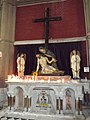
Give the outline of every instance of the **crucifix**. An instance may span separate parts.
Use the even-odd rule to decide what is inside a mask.
[[[52,21],[59,21],[63,19],[60,17],[49,17],[49,8],[46,8],[45,11],[45,18],[39,18],[34,20],[34,22],[44,22],[45,24],[45,48],[48,48],[49,38],[49,22]]]

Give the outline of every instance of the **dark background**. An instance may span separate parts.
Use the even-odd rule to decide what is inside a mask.
[[[63,70],[65,71],[65,75],[71,75],[72,77],[72,74],[70,66],[70,52],[74,49],[76,49],[80,51],[81,63],[81,67],[80,74],[81,78],[84,78],[85,77],[84,74],[83,70],[84,66],[87,66],[87,62],[86,47],[86,42],[84,41],[80,42],[79,40],[79,42],[75,42],[63,43],[55,43],[49,44],[49,50],[53,52],[56,56],[57,61],[57,65],[59,69],[59,70]],[[25,75],[31,75],[32,72],[36,70],[37,61],[36,56],[37,52],[38,54],[39,52],[38,48],[41,46],[45,46],[42,44],[35,44],[31,45],[23,45],[15,46],[15,56],[14,67],[15,65],[14,73],[17,74],[17,70],[16,66],[17,66],[16,64],[17,54],[24,53],[26,54],[26,60],[25,71]]]

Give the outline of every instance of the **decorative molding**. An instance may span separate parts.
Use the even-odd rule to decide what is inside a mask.
[[[68,1],[66,0],[17,0],[17,6],[19,7],[26,6],[30,5],[28,6],[32,5],[43,4],[56,2]]]
[[[50,38],[49,43],[58,43],[71,42],[85,41],[86,41],[86,36],[84,36],[82,37],[67,38],[63,38],[51,39]],[[16,41],[15,40],[14,45],[23,45],[36,44],[44,44],[45,42],[45,40],[43,39],[39,40],[28,40],[20,41]]]

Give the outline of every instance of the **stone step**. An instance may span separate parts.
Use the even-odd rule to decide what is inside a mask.
[[[84,116],[80,115],[74,116],[75,115],[71,115],[57,114],[56,115],[54,114],[50,115],[44,114],[33,113],[27,112],[14,112],[9,110],[5,112],[4,110],[5,115],[4,113],[4,115],[0,117],[0,120],[86,120]],[[88,118],[87,120],[89,120]]]
[[[0,120],[35,120],[33,119],[29,119],[25,118],[27,119],[23,118],[16,118],[6,117],[4,116],[0,118]]]
[[[73,116],[69,115],[65,115],[61,114],[63,115],[60,114],[56,115],[52,115],[40,114],[30,113],[24,112],[20,113],[16,112],[11,112],[13,113],[9,113],[5,115],[5,119],[0,119],[3,120],[85,120],[85,117],[81,115],[76,116],[72,115]]]
[[[7,118],[5,117],[1,118],[0,119],[1,120],[7,120]]]
[[[86,109],[88,108],[84,109],[83,108],[83,113],[85,117],[90,117],[90,109]]]
[[[6,117],[0,118],[0,120],[85,120],[84,118],[79,117],[81,118],[77,118],[65,117],[47,117],[39,116],[37,117],[35,118],[37,119],[31,119],[17,118],[8,118]],[[90,118],[89,118],[85,119],[87,120],[90,120]]]
[[[90,120],[90,117],[87,117],[86,120]]]

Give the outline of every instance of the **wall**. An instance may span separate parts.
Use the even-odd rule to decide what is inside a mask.
[[[0,8],[0,39],[1,37],[1,6]]]
[[[50,9],[50,17],[56,16],[60,16],[62,17],[62,21],[58,21],[50,22],[50,31],[49,38],[64,38],[75,37],[84,36],[86,34],[85,29],[84,13],[83,8],[83,0],[69,0],[60,2],[44,4],[39,5],[25,6],[21,7],[17,7],[16,20],[16,32],[15,37],[16,41],[21,40],[34,40],[43,39],[44,37],[44,23],[34,23],[33,20],[35,20],[37,18],[43,18],[44,16],[44,12],[46,7],[49,7]]]
[[[34,23],[34,20],[37,18],[43,18],[44,16],[44,14],[45,8],[49,7],[50,11],[50,17],[60,16],[62,17],[62,21],[58,21],[50,22],[50,31],[49,38],[55,39],[56,38],[68,38],[85,36],[86,35],[85,26],[84,12],[83,5],[83,0],[66,0],[66,1],[51,3],[34,5],[30,6],[31,5],[27,6],[17,7],[16,18],[16,30],[15,37],[16,41],[31,40],[37,40],[44,39],[44,23]],[[87,60],[86,41],[82,41],[79,45],[79,48],[83,48],[78,50],[81,52],[82,62],[81,74],[85,74],[83,72],[83,67],[86,66],[87,66]],[[27,57],[29,61],[27,65],[26,70],[28,67],[28,71],[24,71],[27,73],[25,74],[30,74],[34,70],[33,66],[30,66],[30,64],[34,65],[30,62],[32,61],[35,61],[35,56],[33,57],[31,57],[32,51],[36,54],[37,52],[35,51],[36,47],[32,49],[30,53],[30,50],[27,54],[30,54],[30,57],[27,56]],[[64,67],[62,68],[69,74],[71,74],[71,71],[67,72],[70,67],[68,64],[68,67],[64,66],[67,63],[69,64],[69,58],[67,58],[65,59],[65,55],[66,55],[65,53],[63,57],[61,57],[60,61],[63,61],[62,58],[64,59],[66,60],[66,63],[59,65],[59,66],[61,70],[63,65]],[[21,46],[16,46],[15,48],[16,54],[15,52],[15,57],[21,51],[22,52],[28,51],[28,47],[24,46],[22,46],[26,49],[22,50],[23,49],[19,47]],[[69,47],[71,47],[67,54],[69,56],[68,54],[74,49],[78,49],[77,45],[74,44],[72,48],[71,43],[67,43],[69,44]],[[63,44],[63,48],[66,48],[67,48],[67,44],[65,44],[65,47]],[[29,49],[33,48],[29,46]],[[58,54],[59,52],[61,53],[59,49]],[[16,65],[14,62],[14,66]],[[14,70],[15,72],[16,74],[16,70]],[[60,49],[61,49],[61,48],[59,45]],[[63,52],[65,49],[64,50],[62,49]],[[20,51],[19,50],[17,49],[20,49]],[[62,45],[61,43],[60,45]]]

